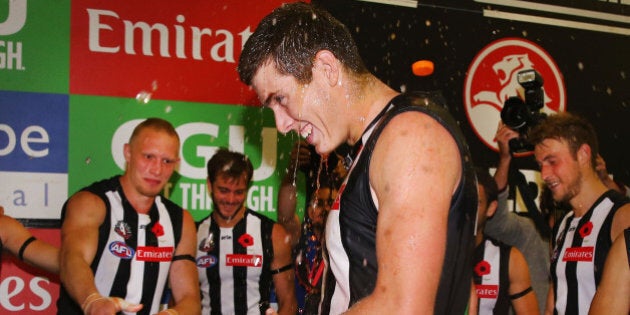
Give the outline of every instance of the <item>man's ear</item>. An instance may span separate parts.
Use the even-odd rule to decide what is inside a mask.
[[[131,159],[130,146],[128,143],[125,143],[123,149],[123,154],[126,162],[128,163],[130,160]]]
[[[584,143],[585,144],[580,145],[580,146],[577,151],[576,156],[577,159],[580,164],[584,163],[588,163],[588,167],[589,167],[593,164],[590,163],[591,155],[591,149],[589,145]]]
[[[321,72],[325,78],[327,83],[331,86],[337,85],[340,81],[341,76],[339,62],[333,53],[327,50],[319,50],[315,56],[314,61],[314,68],[318,68]]]
[[[487,208],[486,215],[487,219],[488,218],[492,217],[495,213],[497,209],[498,205],[498,201],[497,200],[493,200],[495,201],[490,202]]]

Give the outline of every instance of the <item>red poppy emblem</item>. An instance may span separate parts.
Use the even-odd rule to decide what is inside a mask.
[[[248,247],[253,245],[254,244],[254,240],[252,236],[246,233],[239,237],[238,242],[244,247]]]
[[[153,226],[151,230],[157,237],[163,236],[164,234],[164,230],[162,225],[158,222],[156,222]]]
[[[593,227],[593,223],[589,221],[581,226],[579,230],[580,236],[583,238],[591,234]]]
[[[475,273],[479,276],[483,276],[489,274],[491,270],[491,265],[486,261],[481,261],[476,265],[474,269]]]

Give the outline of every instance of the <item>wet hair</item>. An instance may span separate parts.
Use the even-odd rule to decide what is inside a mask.
[[[563,112],[549,116],[539,124],[532,127],[528,134],[528,141],[535,146],[547,139],[554,139],[560,141],[565,141],[568,145],[570,150],[574,157],[577,156],[577,152],[581,145],[585,144],[589,145],[591,152],[591,165],[594,170],[596,166],[596,161],[598,154],[598,145],[597,136],[594,128],[585,118],[567,112]]]
[[[494,201],[498,200],[498,187],[496,182],[487,169],[479,167],[475,167],[475,171],[477,179],[477,183],[483,187],[485,192],[486,197],[488,204]]]
[[[244,173],[246,176],[246,181],[249,186],[253,176],[253,167],[251,161],[243,154],[236,152],[232,152],[225,148],[219,148],[217,151],[207,163],[207,175],[211,183],[215,181],[219,175],[226,176],[229,178],[235,179],[240,178]]]
[[[318,51],[325,50],[331,51],[335,56],[345,67],[358,74],[367,73],[368,71],[361,58],[356,45],[347,27],[337,20],[328,12],[314,5],[301,2],[282,4],[262,20],[245,44],[239,60],[238,71],[241,80],[249,86],[259,68],[269,61],[273,62],[280,74],[294,76],[299,83],[306,84],[312,80],[312,70],[314,58]]]
[[[151,129],[164,132],[171,136],[177,137],[178,142],[180,141],[179,137],[175,129],[171,123],[161,118],[152,117],[148,118],[135,127],[130,137],[129,142],[130,143],[137,138],[141,131],[145,129]]]

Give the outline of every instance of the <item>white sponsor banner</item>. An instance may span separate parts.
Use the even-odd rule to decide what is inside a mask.
[[[64,173],[45,173],[23,172],[0,172],[0,203],[5,209],[5,214],[20,219],[60,219],[61,209],[68,196],[67,188],[68,186],[68,175]]]

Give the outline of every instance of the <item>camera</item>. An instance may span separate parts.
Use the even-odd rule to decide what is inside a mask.
[[[544,100],[543,79],[539,73],[533,69],[519,71],[517,74],[517,80],[524,90],[524,100],[516,96],[510,97],[504,102],[504,106],[500,114],[502,122],[511,129],[519,133],[519,137],[513,139],[509,141],[509,146],[511,154],[518,153],[523,153],[533,151],[533,145],[527,142],[527,133],[530,128],[536,125],[547,116],[540,111],[544,106]]]

